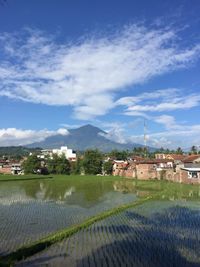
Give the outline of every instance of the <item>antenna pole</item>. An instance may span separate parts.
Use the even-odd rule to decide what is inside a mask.
[[[146,121],[144,118],[144,146],[145,152],[144,150],[145,154],[144,152],[145,157],[147,157],[147,134],[146,136],[147,130]]]

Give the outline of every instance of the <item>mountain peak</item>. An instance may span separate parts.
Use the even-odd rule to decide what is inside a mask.
[[[75,150],[83,151],[87,149],[92,149],[96,148],[102,151],[110,151],[114,149],[124,150],[131,149],[133,148],[134,144],[121,144],[111,140],[107,139],[106,136],[99,134],[100,133],[106,134],[106,132],[105,132],[99,128],[90,124],[87,124],[75,129],[70,129],[68,130],[70,134],[68,135],[62,136],[64,135],[59,135],[48,137],[43,141],[29,145],[28,147],[32,147],[53,148],[58,148],[61,146],[67,146]],[[139,146],[136,143],[135,146]]]
[[[101,132],[105,132],[99,128],[95,126],[90,124],[85,124],[87,125],[84,125],[76,129],[74,129],[72,130],[80,131],[97,132],[95,133]]]

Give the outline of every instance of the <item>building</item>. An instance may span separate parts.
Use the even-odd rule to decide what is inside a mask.
[[[57,154],[58,156],[65,155],[66,159],[70,160],[71,161],[76,161],[76,152],[71,149],[70,148],[69,150],[67,146],[63,146],[59,149],[53,149],[52,152],[53,154]]]
[[[173,160],[163,159],[155,159],[149,160],[151,159],[147,159],[145,160],[144,160],[136,162],[136,167],[135,178],[143,180],[152,179],[161,179],[163,174],[162,170],[163,171],[170,169],[173,170],[174,164],[173,165]]]
[[[38,158],[42,159],[46,159],[45,158],[50,156],[51,158],[53,154],[51,149],[43,149],[42,151],[41,149],[41,153],[42,154],[38,155]]]
[[[61,148],[59,149],[47,149],[41,150],[41,154],[37,156],[40,157],[38,158],[45,159],[47,157],[53,157],[53,154],[57,154],[59,156],[65,155],[63,156],[67,157],[65,158],[71,161],[76,161],[76,152],[71,149],[67,149],[69,148],[66,146],[61,146]]]
[[[127,178],[135,178],[143,180],[154,179],[160,179],[163,170],[172,169],[172,171],[174,167],[173,160],[163,159],[164,160],[158,159],[141,159],[139,160],[126,162],[128,161],[114,161],[113,168],[113,175],[116,175],[123,176]]]
[[[11,173],[14,175],[20,175],[25,173],[23,171],[20,163],[15,163],[11,165]]]
[[[8,165],[0,165],[0,174],[12,174],[11,169],[11,165],[6,164]]]
[[[179,162],[184,160],[187,156],[186,155],[178,154],[170,154],[158,153],[156,154],[155,155],[155,159],[166,159],[173,160],[175,163],[175,161]]]
[[[114,160],[113,163],[113,175],[116,176],[124,176],[124,171],[128,165],[129,163],[127,161],[121,160]]]
[[[15,174],[13,175],[18,174],[16,175],[20,174],[23,174],[22,168],[20,163],[16,161],[12,161],[6,160],[8,161],[2,161],[1,159],[0,166],[0,173],[3,174]]]
[[[184,164],[191,163],[200,163],[200,155],[190,155],[186,157],[185,158],[183,161]]]

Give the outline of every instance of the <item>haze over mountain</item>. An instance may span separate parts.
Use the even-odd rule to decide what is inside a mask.
[[[83,126],[76,129],[69,129],[69,134],[67,135],[62,135],[60,134],[49,137],[47,137],[44,141],[38,142],[28,145],[28,147],[32,147],[53,148],[58,148],[61,146],[67,146],[75,150],[83,151],[90,148],[96,148],[104,152],[114,150],[112,149],[124,150],[129,149],[133,149],[133,147],[137,147],[142,145],[133,143],[124,144],[118,143],[107,138],[108,133],[100,129],[99,128],[88,124],[88,125]]]

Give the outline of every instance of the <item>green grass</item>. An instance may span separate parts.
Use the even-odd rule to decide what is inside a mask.
[[[91,179],[100,180],[111,180],[122,179],[121,177],[115,176],[104,176],[86,175],[82,176],[78,175],[51,175],[44,175],[32,174],[20,175],[4,174],[0,174],[0,181],[8,180],[12,180],[16,181],[19,180],[38,179],[53,178],[61,180],[63,179],[66,180],[66,179],[69,180],[73,179],[78,180],[91,181]]]
[[[33,180],[44,179],[52,179],[53,177],[54,176],[44,175],[13,175],[3,174],[5,175],[0,175],[0,182],[17,181]]]
[[[12,266],[16,261],[20,261],[41,251],[56,243],[61,241],[66,238],[68,238],[83,229],[87,228],[93,224],[104,219],[121,212],[127,209],[135,207],[144,203],[150,200],[156,199],[158,197],[157,194],[155,195],[149,196],[132,203],[126,204],[101,213],[101,214],[92,217],[81,223],[68,228],[57,232],[39,240],[38,241],[28,245],[22,247],[11,253],[7,255],[2,257],[0,260],[0,266]]]

